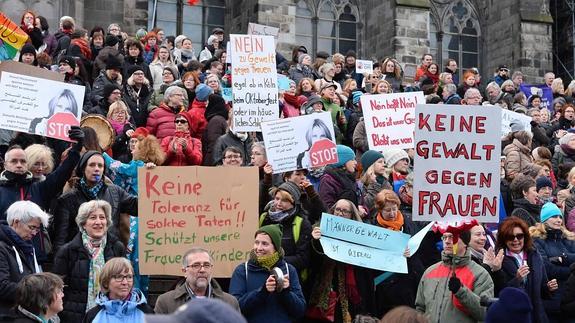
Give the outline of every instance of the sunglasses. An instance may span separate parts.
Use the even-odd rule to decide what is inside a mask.
[[[176,125],[177,124],[185,124],[189,123],[187,121],[182,119],[179,119],[174,121]]]
[[[516,239],[519,240],[523,240],[525,236],[525,234],[521,233],[520,234],[512,235],[510,236],[511,240],[512,241]]]

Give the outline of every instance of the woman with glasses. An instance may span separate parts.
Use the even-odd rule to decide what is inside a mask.
[[[41,181],[45,179],[47,174],[51,173],[54,168],[53,153],[51,149],[48,146],[40,144],[32,144],[25,149],[27,160],[28,169],[32,174],[35,179]]]
[[[170,166],[178,166],[201,165],[202,159],[202,149],[201,140],[191,137],[190,132],[190,128],[192,121],[191,117],[186,111],[181,113],[177,114],[174,121],[176,130],[173,136],[168,136],[162,139],[161,144],[162,149],[166,155],[165,165]]]
[[[121,241],[116,237],[108,232],[108,228],[112,225],[111,212],[111,207],[108,202],[101,200],[94,200],[81,204],[76,219],[79,230],[74,239],[63,246],[55,256],[53,272],[63,277],[65,285],[64,309],[60,316],[62,322],[80,322],[88,310],[96,305],[96,297],[100,289],[98,278],[101,274],[106,261],[115,257],[121,257],[125,255],[125,248]]]
[[[534,246],[526,222],[516,216],[512,216],[507,218],[500,224],[497,236],[497,246],[499,250],[504,250],[504,257],[502,265],[502,270],[504,277],[504,286],[495,286],[496,296],[504,287],[512,287],[524,289],[530,298],[533,309],[533,322],[549,322],[543,306],[543,299],[550,299],[553,291],[557,290],[558,286],[556,279],[548,280],[547,274],[544,263],[540,254]]]
[[[148,305],[145,295],[138,289],[133,287],[134,279],[134,272],[129,260],[125,258],[116,257],[107,261],[103,268],[99,277],[99,285],[100,291],[95,301],[96,305],[87,312],[82,322],[90,323],[93,322],[110,322],[139,323],[144,322],[144,315],[154,313],[152,307]]]
[[[42,270],[37,260],[36,254],[32,243],[32,239],[40,230],[42,225],[48,227],[48,216],[39,206],[32,202],[28,201],[17,201],[10,206],[6,212],[6,219],[7,223],[0,224],[0,269],[0,310],[0,314],[7,313],[9,309],[15,305],[15,300],[14,296],[17,289],[17,284],[27,275],[41,272]]]

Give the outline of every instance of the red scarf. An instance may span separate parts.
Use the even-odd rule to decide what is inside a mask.
[[[71,40],[71,45],[77,45],[80,49],[81,52],[85,59],[90,60],[92,59],[92,53],[90,47],[88,43],[85,39],[81,38],[78,38]]]
[[[283,94],[284,96],[285,101],[289,104],[293,106],[297,109],[300,109],[301,107],[300,101],[298,100],[298,96],[290,94],[286,92],[286,93]]]

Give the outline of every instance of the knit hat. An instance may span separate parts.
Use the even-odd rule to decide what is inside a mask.
[[[135,36],[136,40],[140,40],[146,36],[147,35],[147,31],[145,29],[141,28],[137,30]]]
[[[547,177],[543,176],[536,179],[536,191],[538,192],[541,188],[548,187],[553,187],[551,180]]]
[[[307,54],[300,54],[298,57],[298,63],[301,64],[302,64],[303,61],[305,57],[309,57],[311,60],[311,56]]]
[[[36,58],[36,51],[33,45],[28,43],[26,43],[20,50],[20,57],[24,54],[33,54]]]
[[[104,86],[102,94],[103,98],[106,99],[111,95],[113,91],[117,90],[121,90],[121,89],[118,84],[113,83],[109,83]]]
[[[183,41],[183,40],[188,37],[184,35],[179,35],[175,38],[174,43],[175,44],[176,44]]]
[[[525,130],[524,125],[517,121],[512,121],[510,125],[511,132],[515,132]]]
[[[499,295],[499,300],[491,305],[488,309],[486,314],[485,323],[513,322],[531,323],[531,313],[533,309],[530,299],[523,289],[511,287],[507,287],[502,290]]]
[[[195,91],[196,95],[196,99],[201,102],[204,102],[208,100],[209,95],[213,93],[213,92],[212,88],[211,88],[205,84],[200,84],[196,87]]]
[[[361,160],[362,170],[362,174],[372,165],[379,159],[385,157],[378,151],[372,150],[368,150],[362,155]]]
[[[324,51],[320,51],[316,53],[316,57],[318,58],[322,58],[327,60],[329,58],[330,54]]]
[[[143,137],[147,137],[149,134],[149,130],[145,127],[139,127],[135,129],[131,136],[131,138],[137,138],[141,136]]]
[[[150,323],[234,323],[246,323],[246,319],[236,310],[226,303],[216,298],[195,298],[180,307],[173,313],[168,315],[145,315],[145,322]]]
[[[80,178],[84,177],[85,170],[88,161],[92,156],[97,155],[101,156],[103,159],[103,155],[101,153],[97,151],[92,150],[86,152],[82,155],[78,164],[76,168],[76,176]],[[104,165],[104,171],[101,176],[104,176],[106,168]]]
[[[174,80],[178,80],[180,77],[178,69],[175,67],[169,66],[165,66],[167,67],[164,67],[163,71],[168,71],[173,75],[174,79]]]
[[[392,167],[399,161],[403,159],[407,159],[409,163],[410,159],[406,151],[401,149],[390,149],[383,153],[386,164],[388,167]]]
[[[361,97],[363,94],[363,92],[359,91],[353,91],[352,94],[352,101],[353,105],[355,105],[359,104]]]
[[[300,203],[301,195],[301,191],[299,187],[294,183],[289,181],[286,181],[278,186],[278,190],[282,190],[290,194],[292,197],[294,201],[294,205],[296,205]]]
[[[566,133],[564,136],[559,139],[559,145],[564,145],[568,144],[568,143],[575,135],[574,133]]]
[[[357,55],[355,51],[350,49],[350,50],[347,51],[345,57],[345,58],[350,57],[358,58],[357,57]]]
[[[74,58],[75,57],[69,56],[62,56],[58,62],[58,64],[65,63],[69,65],[72,69],[73,71],[76,67],[76,62]]]
[[[555,204],[551,202],[547,202],[542,206],[540,214],[540,222],[543,223],[550,218],[555,216],[559,216],[563,217],[563,216],[560,209]]]
[[[109,54],[106,61],[106,70],[113,69],[121,71],[122,69],[122,64],[118,58],[115,55]]]
[[[177,114],[175,118],[178,118],[176,117],[181,116],[185,118],[188,123],[191,129],[192,121],[192,117],[186,112],[181,112]]]
[[[212,30],[212,35],[219,34],[224,34],[224,30],[222,28],[218,27],[214,28]]]
[[[119,39],[117,36],[110,34],[108,34],[105,39],[105,46],[114,46],[119,43]]]
[[[338,162],[332,165],[336,168],[344,166],[348,161],[354,160],[356,156],[355,155],[354,151],[349,147],[344,145],[337,145],[336,147],[338,158]]]
[[[139,71],[144,72],[144,70],[142,66],[140,65],[132,65],[128,67],[127,72],[128,77],[132,76],[135,72]]]
[[[274,246],[276,250],[277,251],[281,253],[283,250],[281,246],[282,237],[283,237],[282,229],[281,225],[277,224],[269,224],[271,225],[266,225],[259,228],[256,232],[254,236],[255,237],[259,234],[264,233],[268,235],[271,239]]]

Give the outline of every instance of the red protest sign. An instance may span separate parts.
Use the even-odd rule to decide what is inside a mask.
[[[325,166],[331,164],[337,163],[338,159],[336,145],[334,142],[328,139],[322,139],[315,142],[310,149],[310,163],[312,167],[318,167]]]
[[[50,119],[48,119],[46,131],[46,136],[63,140],[70,141],[68,136],[68,132],[72,126],[78,126],[79,122],[73,114],[65,112],[55,113]]]

